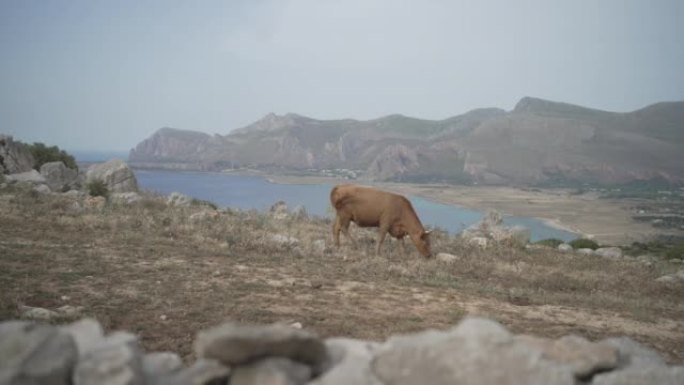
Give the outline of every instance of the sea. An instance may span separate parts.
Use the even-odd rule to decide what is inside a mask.
[[[335,217],[329,202],[329,194],[333,184],[282,184],[270,182],[267,178],[259,176],[249,176],[215,172],[196,172],[149,170],[134,170],[141,189],[166,194],[173,192],[179,192],[198,199],[211,201],[219,206],[243,209],[267,210],[277,201],[284,200],[291,209],[302,205],[310,215]],[[425,227],[437,227],[455,234],[480,221],[485,213],[481,211],[453,205],[442,204],[416,196],[408,196]],[[567,241],[577,238],[577,234],[549,226],[542,220],[535,218],[512,216],[504,216],[504,224],[510,226],[519,225],[530,229],[532,241],[550,238],[556,238]]]

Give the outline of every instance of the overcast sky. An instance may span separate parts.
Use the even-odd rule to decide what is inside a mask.
[[[0,0],[0,133],[8,133],[25,142],[40,141],[73,150],[128,150],[163,126],[225,134],[273,112],[281,114],[292,112],[321,119],[346,118],[369,119],[393,113],[439,120],[480,107],[512,108],[520,98],[527,95],[615,111],[630,111],[658,101],[684,100],[684,0],[453,1],[343,0],[186,1]]]

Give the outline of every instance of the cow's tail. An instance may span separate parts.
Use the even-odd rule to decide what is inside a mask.
[[[330,200],[331,204],[336,210],[339,209],[340,202],[342,197],[340,192],[338,188],[339,188],[339,186],[335,186],[331,191],[330,196]]]

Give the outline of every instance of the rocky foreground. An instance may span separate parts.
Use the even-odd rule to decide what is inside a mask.
[[[594,342],[572,335],[554,339],[512,334],[497,322],[482,318],[467,318],[448,331],[429,330],[415,334],[393,336],[381,343],[342,338],[320,339],[296,325],[277,324],[262,326],[226,324],[198,333],[194,344],[197,360],[186,367],[177,354],[169,352],[144,353],[136,336],[126,332],[115,332],[104,336],[102,326],[94,319],[84,319],[67,325],[57,326],[21,321],[10,321],[0,324],[0,384],[194,384],[318,384],[597,384],[661,384],[684,385],[684,366],[668,366],[657,353],[628,338],[612,338]]]

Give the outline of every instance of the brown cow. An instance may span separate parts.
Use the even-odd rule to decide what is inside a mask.
[[[348,229],[351,220],[360,227],[379,227],[377,249],[377,254],[380,254],[381,247],[387,233],[401,241],[402,249],[406,250],[402,239],[407,235],[410,237],[420,254],[427,258],[431,256],[429,232],[424,229],[409,200],[400,195],[371,188],[354,185],[347,184],[335,186],[332,190],[330,197],[332,204],[336,211],[336,217],[333,227],[333,236],[335,245],[339,247],[340,243],[339,236],[341,231],[355,244],[354,240],[350,235]]]

